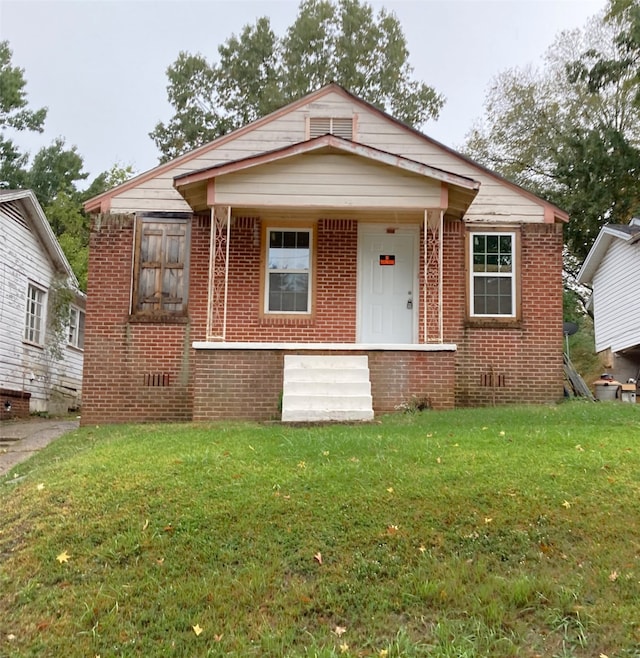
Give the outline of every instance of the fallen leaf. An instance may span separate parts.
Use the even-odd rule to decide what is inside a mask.
[[[387,534],[391,535],[395,535],[398,531],[399,529],[397,525],[389,525],[387,528]]]
[[[386,658],[388,655],[388,650],[384,649],[380,649],[379,654],[380,658]]]
[[[143,525],[142,531],[143,529],[143,531],[147,529],[149,525],[149,520],[147,519]]]
[[[386,489],[388,493],[393,493],[394,491],[393,487],[389,487]]]
[[[601,653],[599,656],[599,658],[610,658],[605,654]]]
[[[330,452],[328,451],[323,451],[323,456],[329,456]]]
[[[163,528],[163,531],[167,533],[171,533],[175,531],[174,530],[173,525],[169,524]]]
[[[194,632],[196,636],[198,636],[203,633],[203,628],[200,627],[199,624],[196,624],[196,625],[192,627]]]
[[[15,634],[11,633],[7,635],[7,640],[12,641],[14,641],[17,637]]]
[[[341,653],[346,653],[349,649],[349,645],[345,643],[343,643],[340,645],[340,649]]]
[[[563,500],[565,501],[561,505],[567,509],[569,509],[571,506],[571,502],[570,504],[567,500]]]
[[[214,634],[214,639],[216,642],[220,642],[222,640],[223,634]]]
[[[484,522],[485,524],[489,524],[492,523],[493,519],[494,518],[486,517],[485,516]]]
[[[61,552],[56,558],[58,562],[62,564],[63,563],[68,562],[69,558],[70,560],[70,555],[68,555],[66,551]]]
[[[346,627],[336,626],[332,632],[338,637],[340,637],[347,631]]]
[[[157,558],[156,561],[158,565],[162,565],[164,561],[165,558],[163,557],[159,558]]]
[[[489,429],[487,428],[489,427],[485,426],[481,428],[483,431]]]
[[[323,564],[322,554],[319,552],[314,555],[314,559],[321,565]]]
[[[442,462],[441,457],[437,457],[436,461],[437,461],[438,464],[441,464]]]
[[[419,551],[422,553],[425,553],[427,549],[426,548],[424,545],[422,545],[419,547]]]
[[[499,434],[500,436],[504,436],[506,435],[505,431],[500,431]]]
[[[618,579],[619,575],[617,571],[615,570],[611,572],[609,576],[609,580],[612,582],[614,582]]]
[[[301,469],[306,469],[306,463],[305,461],[301,461],[296,465]]]
[[[41,491],[43,490],[45,486],[44,483],[39,483],[37,486],[37,490]]]
[[[580,451],[584,451],[584,448],[579,444],[578,443],[575,447],[576,450]]]

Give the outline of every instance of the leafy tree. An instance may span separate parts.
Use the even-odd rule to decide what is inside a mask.
[[[89,175],[82,171],[84,165],[83,158],[79,155],[75,146],[70,149],[65,149],[65,140],[58,137],[51,146],[42,148],[34,158],[27,176],[28,186],[34,191],[40,202],[44,207],[48,206],[59,193],[74,194],[77,182],[85,180]]]
[[[484,120],[470,134],[467,144],[468,154],[514,181],[549,199],[570,213],[571,219],[565,233],[568,250],[564,266],[575,274],[603,224],[609,222],[626,223],[640,206],[640,179],[638,170],[640,163],[640,105],[636,101],[640,82],[620,44],[627,41],[629,22],[608,20],[599,15],[590,22],[585,30],[560,34],[548,52],[542,69],[510,70],[499,75],[486,98]],[[594,71],[608,71],[596,80]]]
[[[26,175],[25,167],[28,161],[28,155],[21,153],[14,141],[7,135],[8,131],[33,131],[42,132],[47,109],[32,110],[28,108],[24,70],[11,64],[12,52],[7,41],[0,41],[0,187],[11,188],[19,188],[24,186]]]
[[[334,81],[410,125],[419,126],[429,119],[437,117],[445,100],[426,84],[413,79],[405,37],[397,18],[383,9],[376,15],[370,5],[359,0],[302,0],[295,20],[282,38],[277,38],[267,17],[259,18],[255,24],[245,26],[239,36],[233,35],[218,48],[219,62],[210,65],[201,54],[193,55],[182,52],[168,70],[168,97],[175,113],[168,123],[158,123],[150,135],[161,152],[161,161],[166,161],[271,112],[317,88]]]

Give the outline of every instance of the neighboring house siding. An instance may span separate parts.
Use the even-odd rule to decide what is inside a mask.
[[[53,357],[47,347],[51,344],[47,324],[47,316],[51,285],[56,272],[41,243],[21,209],[21,203],[13,202],[0,203],[0,224],[2,228],[0,240],[0,388],[27,392],[31,394],[31,412],[50,411],[57,398],[69,396],[74,399],[81,390],[83,352],[61,345],[62,360]],[[42,321],[42,345],[38,346],[24,342],[28,287],[31,283],[46,293]]]
[[[640,344],[640,297],[637,292],[640,288],[640,269],[638,265],[640,257],[640,244],[630,244],[618,239],[614,239],[602,260],[593,278],[593,299],[595,323],[595,339],[597,352],[607,349],[617,352]]]

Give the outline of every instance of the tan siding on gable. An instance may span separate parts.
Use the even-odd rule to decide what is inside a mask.
[[[466,215],[470,221],[512,223],[544,221],[544,207],[464,160],[411,132],[374,111],[368,109],[334,90],[312,102],[303,105],[285,114],[279,115],[247,132],[221,139],[219,146],[173,168],[162,172],[156,177],[143,182],[113,198],[111,208],[113,212],[157,211],[187,211],[191,209],[173,186],[174,176],[211,167],[291,145],[306,140],[309,117],[355,117],[355,141],[451,172],[473,178],[481,182],[481,190]],[[360,198],[353,198],[353,205],[360,203]],[[249,202],[246,198],[241,202],[246,206]],[[369,192],[376,193],[371,186]]]
[[[221,204],[246,205],[289,206],[293,205],[338,208],[371,207],[404,208],[431,208],[440,206],[441,183],[350,155],[312,154],[296,157],[237,173],[222,176],[216,180],[216,202]]]

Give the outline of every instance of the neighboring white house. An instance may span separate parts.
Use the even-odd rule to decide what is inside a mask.
[[[618,380],[625,381],[629,378],[637,379],[640,372],[640,270],[640,218],[635,218],[627,225],[607,225],[602,228],[582,267],[578,277],[580,283],[591,286],[593,291],[591,301],[594,315],[595,345],[596,352],[602,353],[604,364]]]
[[[85,294],[79,291],[78,282],[33,192],[29,190],[0,192],[0,419],[25,414],[25,399],[29,399],[28,412],[60,413],[79,406],[81,397],[84,337]]]

